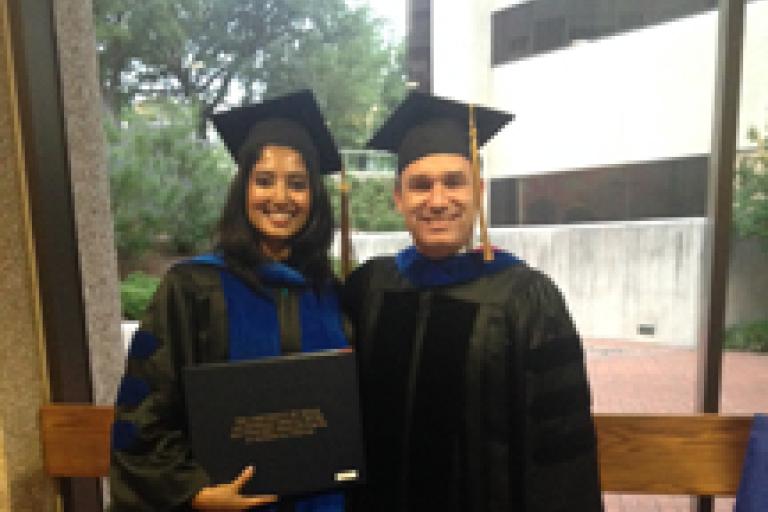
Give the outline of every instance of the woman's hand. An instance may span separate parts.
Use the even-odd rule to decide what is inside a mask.
[[[209,511],[240,511],[245,510],[251,507],[273,503],[277,501],[277,496],[271,495],[241,495],[240,491],[244,485],[253,475],[254,470],[252,466],[248,466],[231,482],[204,488],[199,491],[192,501],[191,504],[194,509]]]

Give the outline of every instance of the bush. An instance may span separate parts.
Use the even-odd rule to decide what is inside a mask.
[[[761,241],[764,248],[768,251],[768,171],[768,132],[761,132],[755,128],[750,128],[747,135],[750,142],[755,145],[755,149],[746,152],[739,157],[735,174],[733,192],[733,226],[738,234],[746,238],[755,238]]]
[[[758,352],[768,352],[768,320],[754,322],[736,325],[731,327],[726,330],[725,341],[725,348],[734,350]]]
[[[135,272],[128,275],[120,284],[120,292],[123,318],[130,320],[138,320],[148,305],[160,282],[160,278],[149,275],[142,272]]]

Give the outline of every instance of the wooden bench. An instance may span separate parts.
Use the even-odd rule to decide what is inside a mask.
[[[605,492],[671,495],[735,495],[737,490],[752,421],[752,417],[738,417],[703,414],[697,415],[617,415],[597,414],[595,418],[598,440],[602,487]],[[69,404],[54,404],[41,407],[41,417],[45,470],[52,477],[100,477],[108,474],[110,429],[114,416],[113,407]]]

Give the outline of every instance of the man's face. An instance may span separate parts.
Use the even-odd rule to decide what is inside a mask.
[[[413,238],[415,246],[424,256],[434,259],[445,258],[456,253],[469,243],[477,209],[473,196],[471,165],[469,160],[464,156],[455,154],[431,154],[410,163],[401,173],[399,187],[395,188],[394,198],[396,206],[404,217],[405,223]]]

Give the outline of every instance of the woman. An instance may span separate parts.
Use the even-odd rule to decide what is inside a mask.
[[[169,270],[146,312],[129,350],[125,373],[117,397],[110,478],[113,511],[206,510],[241,510],[275,501],[273,496],[242,496],[239,491],[254,470],[247,468],[230,483],[210,482],[206,472],[191,455],[185,429],[186,416],[180,382],[182,368],[202,363],[250,359],[292,352],[346,347],[327,252],[331,241],[332,217],[321,174],[340,169],[340,157],[311,93],[306,91],[213,116],[214,124],[239,165],[218,227],[216,252],[179,263]],[[335,492],[295,502],[295,511],[343,511],[343,496]]]

